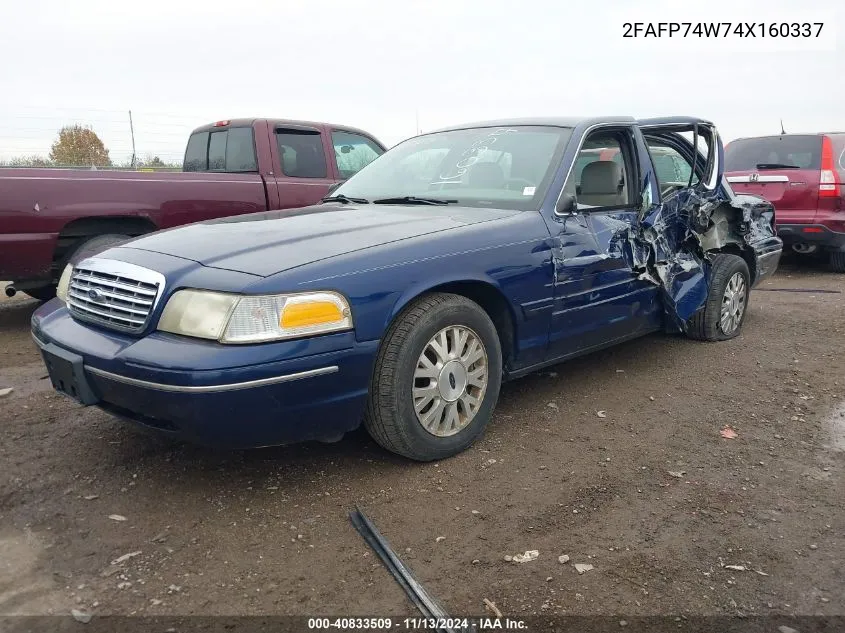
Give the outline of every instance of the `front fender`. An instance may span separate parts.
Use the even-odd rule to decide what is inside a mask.
[[[498,283],[492,278],[484,274],[447,273],[417,282],[406,288],[396,299],[383,325],[385,331],[401,311],[416,298],[428,292],[434,291],[439,288],[453,284],[484,284],[498,292],[507,302],[507,298]],[[508,301],[509,306],[513,312],[512,307]]]

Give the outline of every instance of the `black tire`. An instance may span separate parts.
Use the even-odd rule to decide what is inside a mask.
[[[841,251],[831,251],[829,254],[829,265],[830,269],[834,272],[841,273],[845,273],[845,252]]]
[[[31,288],[23,291],[29,296],[40,301],[45,302],[55,297],[56,289],[56,285],[47,285],[39,288]]]
[[[120,234],[104,234],[85,239],[77,244],[66,256],[63,264],[62,269],[68,264],[75,264],[84,259],[96,255],[121,242],[131,239],[131,236]]]
[[[132,238],[131,236],[120,234],[104,234],[81,240],[68,252],[59,264],[58,274],[60,275],[68,264],[75,264],[84,259],[95,255],[119,243]],[[52,299],[56,293],[56,284],[54,283],[36,288],[32,288],[24,291],[29,296],[43,302]]]
[[[463,296],[443,293],[432,293],[416,299],[398,315],[383,338],[376,360],[370,387],[364,422],[365,427],[376,442],[386,449],[417,461],[430,461],[446,458],[465,450],[481,436],[490,420],[499,394],[502,376],[502,355],[500,341],[494,324],[488,315],[479,305]],[[487,385],[477,412],[464,428],[451,436],[441,437],[428,432],[417,419],[412,394],[417,363],[427,344],[439,331],[451,325],[467,327],[478,336],[487,353]]]
[[[740,332],[747,312],[750,292],[750,276],[747,264],[741,257],[730,254],[717,254],[712,258],[709,283],[710,289],[704,306],[687,321],[686,334],[693,339],[707,341],[722,341],[736,337]],[[729,281],[737,273],[741,274],[745,283],[745,305],[739,323],[733,331],[726,333],[722,330],[721,321],[722,301]]]

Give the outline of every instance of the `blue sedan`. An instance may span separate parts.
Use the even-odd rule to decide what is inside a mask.
[[[776,270],[782,245],[775,233],[773,206],[760,198],[734,195],[723,177],[723,146],[712,122],[685,117],[645,120],[619,117],[582,120],[524,119],[465,125],[421,135],[399,144],[345,182],[318,205],[198,223],[134,239],[67,266],[55,298],[33,313],[32,330],[56,390],[148,429],[205,444],[243,448],[312,440],[335,441],[362,423],[383,447],[416,460],[442,459],[468,448],[483,432],[492,416],[502,381],[657,330],[681,332],[700,340],[725,340],[739,335],[752,287]]]

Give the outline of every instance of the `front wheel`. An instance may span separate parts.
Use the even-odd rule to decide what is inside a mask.
[[[480,437],[490,420],[499,394],[502,374],[502,351],[496,328],[489,316],[479,305],[463,296],[443,293],[433,293],[419,298],[403,310],[388,330],[382,342],[375,364],[365,416],[365,426],[375,441],[388,450],[419,461],[429,461],[449,457],[464,450]]]
[[[708,296],[704,305],[687,323],[686,333],[693,339],[711,341],[727,340],[735,337],[739,334],[746,314],[750,289],[750,276],[747,264],[741,257],[730,254],[717,254],[712,258],[711,265]]]

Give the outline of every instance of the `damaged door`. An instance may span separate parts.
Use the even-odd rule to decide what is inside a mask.
[[[661,286],[669,328],[686,331],[692,316],[704,308],[710,291],[711,264],[718,253],[741,257],[748,266],[749,283],[753,286],[776,270],[783,244],[774,232],[774,207],[760,197],[734,194],[724,178],[724,149],[714,125],[701,119],[677,118],[641,120],[639,126],[649,147],[653,169],[659,184],[659,203],[644,212],[641,224],[632,241],[651,254],[645,268]],[[658,157],[671,158],[674,164],[660,163]],[[687,163],[688,169],[678,163],[679,158]],[[689,173],[689,179],[685,185],[682,177]]]
[[[659,187],[659,202],[643,219],[641,235],[650,244],[654,260],[653,271],[662,289],[667,315],[674,329],[684,330],[687,321],[706,303],[709,289],[709,263],[703,243],[709,233],[720,228],[713,225],[712,213],[729,198],[721,186],[723,150],[715,127],[710,123],[680,119],[640,121],[640,127],[649,151],[653,171]]]
[[[631,258],[625,256],[628,233],[638,220],[639,184],[639,169],[633,128],[629,126],[610,126],[593,129],[584,138],[560,196],[555,214],[549,223],[553,246],[555,296],[548,355],[553,358],[564,357],[611,344],[659,328],[662,310],[654,283],[641,279],[631,265]]]

